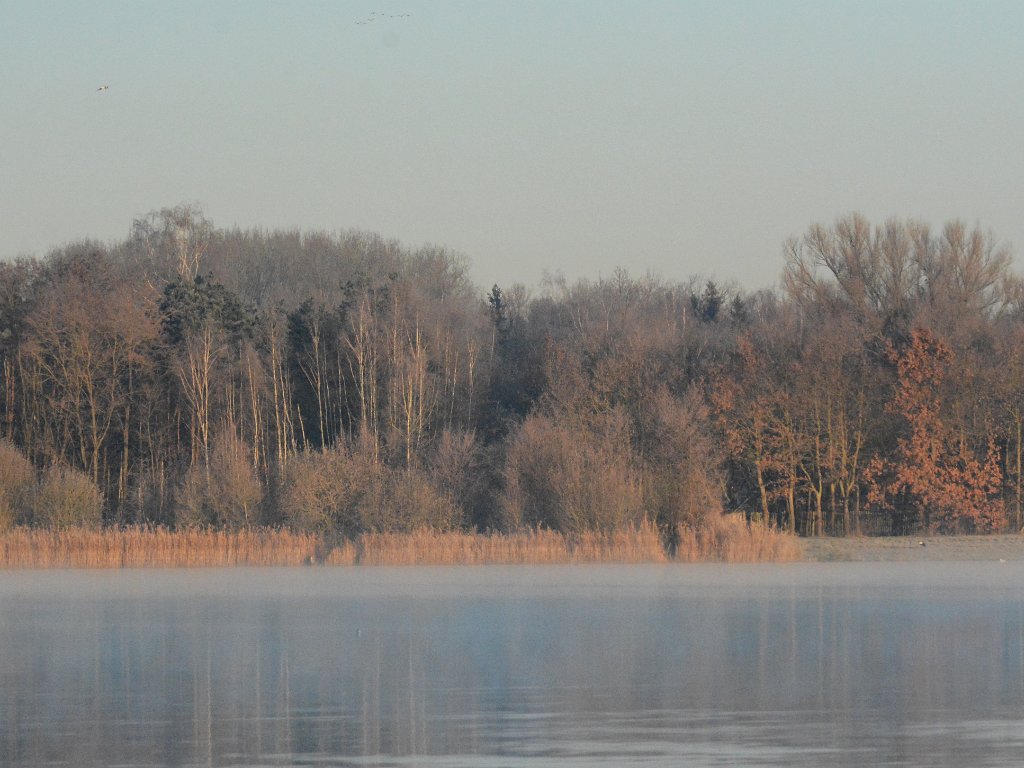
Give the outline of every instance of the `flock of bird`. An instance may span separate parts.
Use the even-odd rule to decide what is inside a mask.
[[[361,25],[369,24],[379,19],[399,19],[408,17],[412,15],[411,13],[385,14],[387,13],[370,12],[367,18],[355,20],[354,24]]]

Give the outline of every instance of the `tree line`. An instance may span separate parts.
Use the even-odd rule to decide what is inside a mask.
[[[565,532],[614,529],[655,521],[669,540],[684,526],[730,511],[807,535],[1020,530],[1022,523],[1024,411],[1024,292],[1006,251],[992,236],[954,221],[937,232],[918,222],[891,220],[875,226],[854,214],[786,242],[781,289],[745,291],[709,280],[667,281],[617,272],[609,278],[480,289],[471,283],[464,259],[442,248],[411,249],[371,234],[217,229],[195,207],[179,206],[139,218],[123,243],[74,242],[46,255],[0,264],[0,525],[284,526],[342,536],[420,528],[494,530],[546,527]]]

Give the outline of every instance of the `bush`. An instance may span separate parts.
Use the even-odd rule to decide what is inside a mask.
[[[423,528],[429,528],[442,531],[456,528],[461,522],[461,512],[449,494],[440,492],[421,471],[411,470],[392,470],[388,475],[384,503],[381,509],[381,516],[376,525],[369,530],[387,530],[408,532]]]
[[[446,496],[474,525],[485,527],[493,521],[495,504],[492,486],[499,480],[485,449],[481,446],[472,432],[444,429],[425,469],[433,487]]]
[[[505,492],[502,501],[506,526],[514,528],[542,526],[569,533],[590,530],[615,530],[623,527],[640,525],[645,519],[641,478],[636,457],[631,448],[628,422],[621,413],[614,411],[596,419],[594,424],[562,424],[547,416],[534,415],[529,417],[511,439],[506,460]]]
[[[305,451],[292,458],[287,465],[280,495],[281,512],[286,523],[294,529],[322,533],[337,530],[345,534],[356,534],[360,528],[357,511],[368,484],[373,484],[373,477],[357,476],[357,468],[344,447],[321,452]]]
[[[0,439],[0,531],[6,530],[16,524],[28,522],[32,497],[36,488],[36,472],[30,461],[9,441]]]
[[[706,408],[694,390],[680,400],[664,390],[646,399],[640,419],[640,432],[645,436],[641,449],[644,456],[645,487],[645,504],[654,514],[662,530],[671,533],[680,525],[700,527],[706,520],[717,519],[723,512],[724,481],[720,465],[719,451],[709,437],[710,430]]]
[[[298,530],[317,532],[333,532],[351,538],[365,532],[409,531],[424,527],[446,530],[461,524],[462,516],[459,507],[448,495],[439,491],[424,473],[417,470],[395,470],[375,459],[371,451],[355,449],[343,445],[323,452],[306,451],[289,461],[281,491],[281,511],[288,525]]]
[[[85,473],[66,467],[50,467],[45,473],[36,491],[32,496],[28,522],[35,526],[57,530],[72,528],[99,528],[102,522],[103,498],[99,487]]]
[[[175,521],[180,525],[191,527],[213,526],[234,529],[249,527],[260,524],[259,513],[263,487],[249,459],[248,448],[231,429],[225,429],[218,435],[210,452],[209,466],[199,463],[189,469],[178,492]]]

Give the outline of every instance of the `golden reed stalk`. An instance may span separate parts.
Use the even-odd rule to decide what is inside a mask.
[[[474,534],[426,529],[406,534],[389,533],[365,534],[358,539],[358,563],[369,565],[530,564],[581,563],[622,563],[665,562],[667,558],[655,525],[645,524],[635,528],[606,533],[590,532],[568,535],[548,530],[540,530],[503,534]]]
[[[135,528],[99,531],[79,529],[56,531],[16,528],[0,534],[0,568],[109,568],[331,565],[436,565],[598,563],[660,563],[669,561],[655,524],[646,523],[634,528],[611,532],[586,532],[568,535],[548,530],[482,534],[424,529],[409,533],[366,533],[353,540],[330,546],[321,535],[274,529],[252,529],[237,531],[187,530],[173,531],[162,528]],[[796,537],[740,520],[723,519],[696,529],[680,528],[676,561],[759,562],[800,559],[802,552]]]
[[[232,532],[199,530],[172,531],[161,528],[135,528],[99,531],[80,529],[56,531],[17,528],[0,535],[0,568],[92,568],[299,565],[316,561],[320,539],[313,535],[279,530],[255,529]]]
[[[696,528],[680,526],[678,530],[678,542],[675,560],[683,562],[704,562],[713,561],[739,563],[782,562],[802,560],[803,548],[796,536],[762,523],[748,522],[742,515],[732,514],[709,520]]]

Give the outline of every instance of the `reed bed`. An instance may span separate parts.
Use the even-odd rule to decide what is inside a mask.
[[[356,563],[367,565],[551,564],[562,563],[620,563],[665,562],[667,558],[656,525],[645,524],[638,527],[610,532],[586,532],[568,535],[554,531],[541,529],[503,534],[496,533],[480,534],[425,529],[410,533],[382,533],[364,534],[357,541]]]
[[[425,529],[408,533],[369,533],[361,535],[357,542],[358,555],[357,562],[363,565],[416,565],[545,564],[570,562],[570,554],[566,538],[560,533],[548,530],[540,530],[505,534],[494,533],[480,534]]]
[[[408,533],[366,533],[353,540],[330,543],[320,535],[275,529],[251,529],[232,531],[188,529],[176,531],[160,528],[40,530],[19,527],[0,534],[0,568],[121,568],[326,565],[331,566],[374,565],[459,565],[593,563],[661,563],[670,561],[655,525],[648,522],[637,527],[609,532],[594,531],[571,534],[542,529],[508,533],[473,533],[424,529]],[[682,562],[718,561],[733,562],[795,561],[802,558],[802,548],[796,537],[762,525],[748,523],[738,516],[729,516],[694,529],[680,527],[675,560]]]
[[[235,531],[195,530],[172,531],[161,528],[141,528],[97,530],[75,529],[53,531],[17,528],[0,535],[0,568],[131,568],[164,567],[273,566],[301,565],[315,562],[322,547],[320,539],[312,534],[296,533],[284,530],[254,529]]]
[[[343,540],[342,542],[331,547],[323,546],[320,551],[322,555],[315,561],[320,564],[330,566],[352,566],[358,564],[359,560],[359,550],[356,542],[349,540]]]
[[[736,563],[787,562],[803,559],[803,547],[796,536],[761,523],[746,521],[742,515],[734,514],[712,519],[695,528],[679,526],[675,560],[682,562],[705,562],[714,561]]]
[[[570,538],[570,547],[571,561],[582,563],[656,563],[667,562],[668,557],[657,526],[646,522],[637,527],[607,532],[591,531],[579,534]]]

